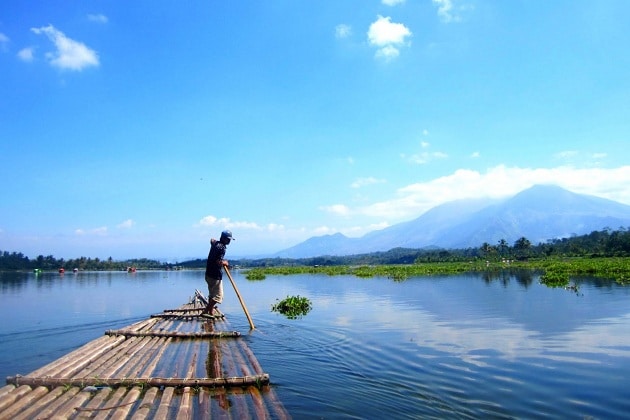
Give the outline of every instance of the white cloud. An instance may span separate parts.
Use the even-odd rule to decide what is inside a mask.
[[[101,23],[103,24],[108,23],[108,17],[102,14],[88,14],[88,20],[93,21],[91,22]]]
[[[368,37],[371,44],[378,46],[383,46],[393,44],[404,44],[406,37],[411,36],[411,33],[407,27],[400,23],[392,23],[390,17],[384,17],[379,15],[377,20],[371,24],[368,33]]]
[[[345,205],[341,204],[335,204],[333,205],[320,207],[320,209],[333,214],[343,216],[347,216],[351,213],[350,208]]]
[[[198,226],[211,227],[220,227],[224,228],[225,227],[230,223],[231,223],[229,218],[218,218],[212,215],[209,215],[204,217],[198,222]]]
[[[382,4],[389,6],[397,6],[395,5],[401,4],[405,2],[405,0],[382,0]]]
[[[438,7],[438,15],[443,22],[450,22],[457,21],[460,19],[454,15],[453,5],[452,0],[432,0],[434,4]]]
[[[226,225],[227,228],[231,228],[248,229],[258,230],[263,229],[257,224],[253,222],[241,221],[229,221]]]
[[[381,230],[386,228],[390,226],[389,222],[384,221],[379,223],[371,224],[364,226],[354,226],[341,229],[341,234],[342,232],[345,236],[352,237],[359,237],[369,232],[377,230]]]
[[[312,230],[312,235],[316,236],[320,236],[333,234],[338,232],[338,230],[327,226],[321,226],[316,228]]]
[[[575,165],[579,163],[584,165],[595,166],[599,165],[608,157],[608,153],[594,153],[582,152],[574,150],[567,150],[556,153],[553,156],[555,159],[561,161],[565,164],[571,164]]]
[[[342,39],[351,36],[352,32],[352,27],[346,24],[340,24],[335,27],[335,34],[336,38]]]
[[[135,223],[132,219],[128,219],[117,225],[117,228],[122,229],[128,229],[133,227]]]
[[[482,173],[474,170],[460,169],[451,174],[426,182],[411,184],[398,190],[396,198],[376,203],[357,209],[347,209],[351,212],[393,220],[397,220],[415,217],[436,206],[453,200],[476,198],[500,198],[512,195],[537,184],[553,184],[577,193],[597,196],[628,204],[630,204],[630,166],[609,169],[595,168],[578,169],[567,166],[552,168],[522,168],[499,165]]]
[[[198,223],[199,226],[214,226],[217,222],[219,219],[214,216],[210,215],[203,217]]]
[[[463,20],[462,15],[468,11],[473,10],[474,6],[471,4],[466,4],[462,2],[465,0],[432,0],[433,4],[438,8],[437,13],[441,21],[445,23],[460,22]]]
[[[108,228],[104,226],[100,227],[86,230],[84,229],[77,229],[75,230],[75,234],[79,236],[89,235],[102,236],[106,236],[108,233]]]
[[[35,34],[45,34],[57,49],[53,52],[45,54],[52,65],[59,68],[80,71],[89,66],[99,66],[99,59],[97,53],[82,43],[66,37],[63,33],[51,25],[44,27],[31,29]]]
[[[630,165],[612,169],[590,168],[583,169],[566,166],[551,168],[524,168],[499,165],[483,171],[460,169],[442,177],[403,186],[387,199],[358,206],[339,203],[318,208],[330,216],[330,222],[322,221],[318,227],[291,226],[287,227],[281,224],[270,224],[266,225],[250,222],[234,221],[228,218],[220,218],[209,215],[200,220],[196,226],[202,235],[216,235],[223,229],[231,229],[239,240],[238,247],[233,249],[233,253],[261,252],[261,243],[267,243],[264,253],[290,247],[312,236],[319,236],[340,232],[350,237],[355,237],[419,216],[431,208],[450,201],[473,198],[504,198],[515,194],[536,184],[554,184],[574,192],[592,195],[630,204]],[[364,178],[359,184],[368,183],[370,178]],[[340,226],[333,225],[338,217]],[[274,250],[266,248],[274,245]]]
[[[271,223],[267,225],[267,230],[271,232],[281,231],[285,230],[285,226],[280,224]]]
[[[274,232],[284,230],[284,226],[280,224],[271,223],[265,226],[261,226],[254,222],[240,221],[233,221],[229,218],[218,218],[212,215],[204,216],[194,227],[210,227],[220,229],[237,229]]]
[[[574,157],[578,155],[578,152],[574,150],[569,150],[565,151],[562,151],[555,154],[555,157],[559,159],[569,159]]]
[[[476,151],[474,152],[469,156],[474,159],[481,157],[480,152]]]
[[[382,179],[378,179],[373,177],[367,177],[365,178],[359,178],[354,181],[351,185],[352,188],[360,188],[362,187],[380,183],[385,183],[386,181]]]
[[[429,151],[430,143],[425,141],[421,141],[420,144],[421,149],[422,149],[420,153],[413,154],[408,156],[405,154],[401,154],[402,158],[416,164],[425,164],[433,160],[438,159],[445,159],[449,157],[446,153],[438,151],[434,152]]]
[[[25,62],[29,62],[33,61],[34,57],[34,50],[32,47],[28,47],[20,50],[17,54],[18,58],[23,61]]]
[[[404,24],[398,23],[392,23],[390,17],[384,17],[379,15],[376,21],[371,24],[367,34],[369,43],[373,46],[377,47],[376,57],[390,60],[398,56],[400,52],[398,48],[408,44],[407,38],[413,35],[411,32]]]
[[[397,58],[400,54],[399,50],[398,49],[392,45],[386,45],[385,47],[379,48],[375,54],[375,57],[387,61]]]

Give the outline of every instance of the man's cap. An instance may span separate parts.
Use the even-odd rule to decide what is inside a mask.
[[[236,240],[235,239],[232,235],[232,232],[228,230],[224,230],[221,234],[221,237],[224,238],[228,238],[232,240]]]

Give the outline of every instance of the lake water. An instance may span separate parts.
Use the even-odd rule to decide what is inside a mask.
[[[225,284],[225,301],[221,308],[229,318],[232,328],[241,331],[270,379],[281,401],[294,418],[621,418],[630,414],[630,289],[605,280],[574,279],[578,292],[541,286],[537,276],[529,273],[505,274],[492,279],[477,274],[412,278],[398,283],[386,278],[361,279],[349,276],[332,277],[320,275],[268,276],[264,281],[249,282],[240,271],[232,273],[257,328],[252,332],[228,280]],[[168,272],[96,272],[56,274],[0,273],[0,377],[26,374],[99,336],[107,329],[116,329],[187,302],[196,288],[207,294],[202,270]],[[290,320],[270,310],[274,302],[289,295],[305,296],[313,302],[313,310],[302,319]]]

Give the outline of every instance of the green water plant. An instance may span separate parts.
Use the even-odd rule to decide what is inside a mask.
[[[258,281],[263,280],[267,277],[266,276],[262,269],[251,269],[246,272],[246,279],[252,281]]]
[[[321,274],[332,276],[352,275],[363,278],[378,277],[386,277],[396,281],[403,281],[411,277],[455,274],[469,272],[492,273],[507,270],[530,270],[536,273],[541,273],[541,282],[551,287],[564,287],[568,284],[571,277],[582,276],[588,276],[612,279],[621,284],[630,284],[630,257],[612,257],[604,258],[582,257],[551,257],[519,261],[515,260],[492,260],[472,259],[465,261],[439,262],[420,262],[413,264],[365,265],[307,266],[279,266],[257,267],[248,270],[246,275],[248,279],[261,280],[267,275]]]
[[[285,316],[290,319],[295,319],[306,315],[312,308],[312,303],[308,298],[297,295],[298,296],[288,296],[282,300],[276,299],[277,303],[273,305],[271,309],[273,312],[277,312]]]

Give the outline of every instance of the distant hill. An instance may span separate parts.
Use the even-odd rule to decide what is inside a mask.
[[[537,185],[504,200],[481,199],[477,200],[459,200],[443,204],[428,211],[416,219],[371,232],[359,238],[349,238],[340,233],[311,238],[295,246],[279,252],[273,256],[291,258],[304,258],[325,255],[339,256],[384,251],[397,247],[412,248],[441,248],[452,249],[478,247],[485,242],[495,246],[499,240],[504,239],[511,245],[519,238],[524,237],[534,244],[552,239],[581,235],[606,228],[616,229],[630,226],[630,206],[613,201],[592,196],[574,193],[557,186]]]

